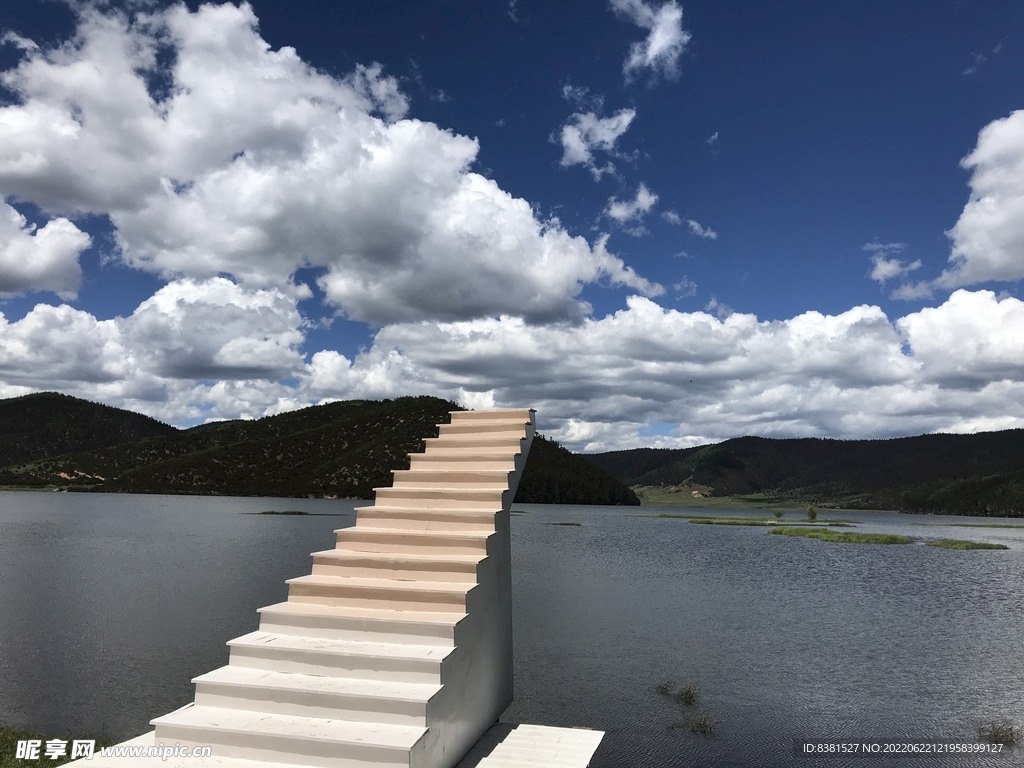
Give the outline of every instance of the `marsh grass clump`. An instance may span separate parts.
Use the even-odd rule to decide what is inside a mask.
[[[708,736],[714,734],[716,723],[704,714],[699,714],[689,719],[687,726],[688,730],[692,733]]]
[[[667,680],[660,683],[656,686],[656,692],[661,695],[667,695],[671,693],[671,690],[674,684],[674,682],[670,680]]]
[[[979,738],[990,743],[1011,746],[1015,745],[1021,741],[1022,733],[1021,728],[1006,720],[1001,720],[997,721],[991,721],[979,726],[978,730]]]
[[[676,694],[676,702],[683,706],[690,706],[696,703],[699,691],[694,685],[688,685],[679,689],[679,690]]]
[[[926,542],[928,547],[956,550],[1006,550],[1009,548],[1005,545],[983,542],[977,542],[964,540],[948,539],[939,539]]]
[[[817,512],[815,507],[812,505],[807,508],[807,519],[811,521],[817,520]]]
[[[879,544],[909,544],[913,540],[909,537],[891,534],[875,534],[852,532],[838,532],[821,528],[788,526],[773,528],[769,533],[778,535],[795,536],[817,539],[825,542]]]
[[[784,512],[781,510],[774,510],[773,513],[776,519],[782,519]]]

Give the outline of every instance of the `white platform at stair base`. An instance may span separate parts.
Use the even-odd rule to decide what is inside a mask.
[[[533,725],[516,725],[499,723],[491,727],[459,762],[455,768],[586,768],[604,735],[601,731]],[[90,761],[73,761],[83,768],[225,768],[300,768],[295,764],[279,763],[271,764],[244,759],[220,757],[215,752],[207,758],[157,757],[95,757]],[[155,738],[155,732],[151,732],[117,746],[153,747],[160,743]]]

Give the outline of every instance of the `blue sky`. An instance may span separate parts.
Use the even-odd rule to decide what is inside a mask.
[[[50,388],[142,411],[183,426],[212,418],[254,417],[329,399],[433,393],[474,406],[533,405],[544,430],[576,449],[693,444],[745,434],[873,437],[1024,426],[1024,223],[1024,27],[1024,6],[1014,2],[859,3],[573,2],[305,2],[208,5],[27,2],[0,11],[3,105],[0,109],[0,313],[0,396]]]

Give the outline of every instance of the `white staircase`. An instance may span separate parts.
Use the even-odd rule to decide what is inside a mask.
[[[260,629],[229,642],[229,665],[195,678],[195,704],[153,720],[155,743],[210,746],[219,761],[241,760],[330,768],[452,768],[481,738],[512,700],[512,649],[509,511],[534,433],[534,411],[521,409],[477,412],[453,412],[450,424],[440,425],[438,438],[427,438],[425,453],[410,455],[410,469],[394,472],[394,485],[376,490],[375,504],[358,509],[356,526],[338,530],[336,548],[313,554],[312,574],[289,580],[288,601],[261,609]]]

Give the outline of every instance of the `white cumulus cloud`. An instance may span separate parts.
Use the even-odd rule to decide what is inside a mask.
[[[614,165],[609,160],[602,166],[598,166],[594,154],[597,150],[607,154],[616,155],[615,144],[626,131],[636,116],[635,109],[622,109],[610,117],[600,118],[594,112],[574,113],[560,130],[559,139],[563,149],[563,155],[559,163],[564,167],[581,164],[590,171],[597,181],[606,173],[614,172]]]
[[[659,196],[651,192],[644,183],[640,183],[635,196],[633,200],[620,201],[613,197],[609,199],[605,212],[607,216],[624,225],[639,220],[652,209]]]
[[[644,41],[633,44],[623,66],[627,80],[638,70],[646,68],[671,78],[678,74],[678,60],[692,37],[682,26],[682,9],[675,0],[671,0],[657,7],[642,0],[609,0],[612,9],[636,25],[649,31]]]
[[[980,131],[976,148],[961,161],[961,167],[971,171],[969,200],[955,225],[947,234],[953,242],[949,260],[952,264],[935,282],[937,287],[954,288],[992,280],[1011,281],[1024,277],[1024,110],[1019,110],[1004,118],[995,120]]]
[[[923,265],[920,259],[910,262],[897,258],[893,255],[901,253],[906,249],[906,243],[881,243],[876,240],[863,246],[862,249],[871,253],[872,270],[869,277],[883,285],[891,279],[904,277]],[[910,293],[912,289],[907,286],[903,286],[896,292],[903,291],[899,297],[904,298],[911,298]]]
[[[114,12],[84,7],[73,40],[51,49],[22,45],[22,62],[0,76],[17,100],[0,108],[0,195],[37,204],[52,215],[89,213],[109,216],[123,262],[167,279],[204,281],[226,274],[248,289],[272,289],[301,295],[305,287],[292,285],[297,268],[316,267],[327,298],[348,317],[378,325],[416,319],[457,319],[510,312],[537,321],[582,317],[590,308],[578,296],[587,283],[625,285],[642,292],[657,291],[603,246],[569,234],[557,220],[537,220],[527,202],[513,197],[470,169],[479,149],[475,140],[405,117],[409,102],[379,65],[357,66],[348,77],[334,78],[307,65],[292,48],[272,49],[257,33],[257,21],[250,5],[207,5],[193,12],[178,4],[131,21]],[[603,127],[581,133],[595,147],[611,146],[633,117],[622,112]],[[155,94],[146,83],[163,79],[167,86]]]
[[[15,208],[0,201],[0,296],[9,296],[34,291],[52,291],[66,298],[74,297],[81,283],[81,270],[78,259],[81,252],[90,246],[92,239],[66,218],[52,219],[39,229],[30,224]]]

